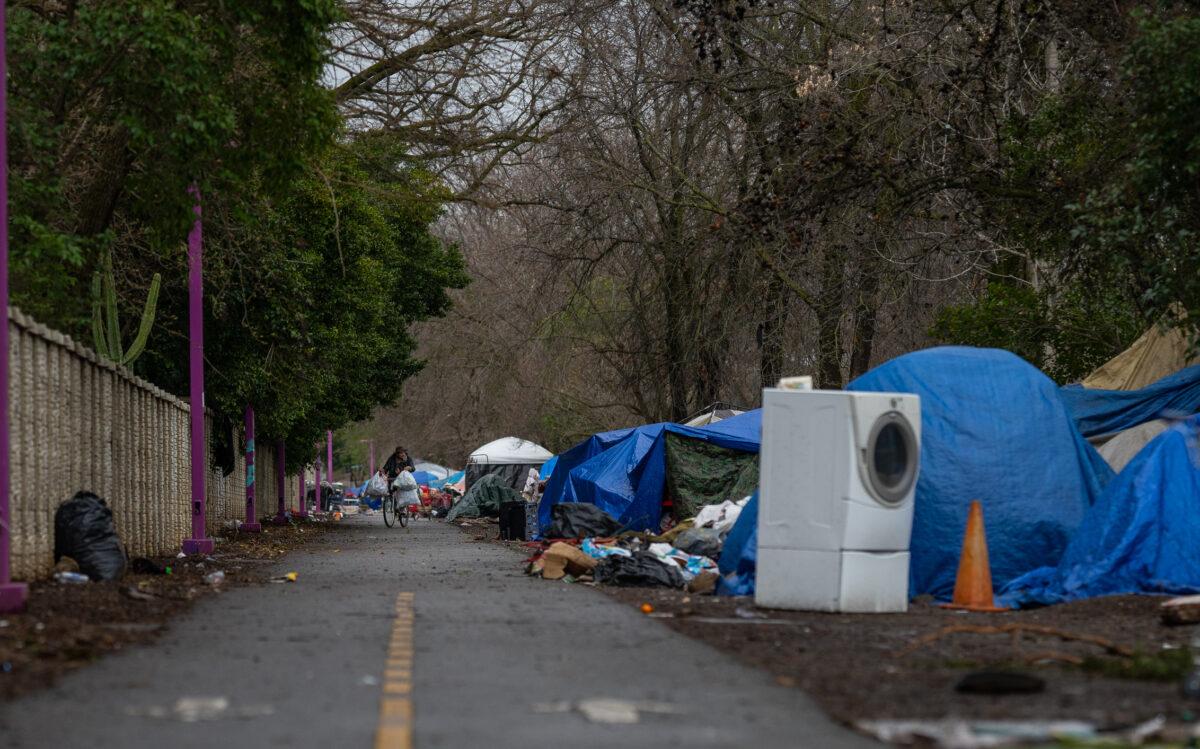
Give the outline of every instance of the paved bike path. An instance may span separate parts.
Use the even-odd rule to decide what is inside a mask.
[[[0,706],[0,744],[16,749],[39,747],[369,747],[375,745],[383,688],[399,593],[412,592],[412,685],[404,687],[413,713],[412,743],[418,747],[730,747],[734,746],[848,748],[877,746],[827,720],[800,691],[776,686],[769,677],[585,587],[525,578],[515,553],[490,543],[471,542],[457,528],[421,520],[389,531],[377,516],[348,520],[349,527],[289,556],[278,571],[298,570],[299,583],[241,588],[202,600],[155,644],[118,654],[65,678],[58,687]],[[631,700],[647,708],[633,725],[591,721],[575,707],[579,701],[599,698]],[[178,699],[225,698],[230,706],[222,711],[219,702],[192,702],[193,714],[184,717],[173,711]]]

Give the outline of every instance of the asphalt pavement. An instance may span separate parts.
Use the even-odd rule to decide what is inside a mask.
[[[298,583],[237,588],[202,600],[155,644],[114,655],[66,677],[54,688],[0,706],[0,745],[11,749],[126,747],[408,747],[604,747],[783,747],[835,749],[877,746],[828,720],[801,691],[775,685],[770,678],[588,587],[524,577],[518,553],[488,542],[474,542],[460,530],[435,521],[415,521],[407,528],[387,529],[378,515],[348,519],[344,531],[328,535],[281,561],[276,572],[298,571]]]

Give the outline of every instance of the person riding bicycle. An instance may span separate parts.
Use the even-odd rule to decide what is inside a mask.
[[[388,478],[389,484],[394,481],[401,471],[406,470],[410,472],[415,472],[415,466],[404,447],[397,446],[394,452],[387,460],[384,467],[384,471]]]

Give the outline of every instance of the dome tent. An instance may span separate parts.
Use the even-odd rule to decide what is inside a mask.
[[[505,484],[519,491],[523,489],[530,468],[540,470],[543,464],[554,456],[550,452],[540,445],[517,437],[509,436],[492,441],[476,449],[468,457],[466,469],[466,486],[468,490],[473,483],[485,475],[498,474],[502,476]]]

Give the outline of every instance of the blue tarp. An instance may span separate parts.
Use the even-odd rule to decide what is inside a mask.
[[[906,354],[878,367],[850,383],[850,390],[917,393],[921,398],[922,423],[921,460],[911,541],[910,595],[930,594],[945,601],[952,596],[969,505],[973,499],[982,500],[993,582],[998,590],[1013,579],[1045,565],[1058,563],[1085,514],[1112,477],[1111,469],[1079,433],[1058,394],[1059,388],[1036,368],[1008,351],[963,347],[941,347]]]
[[[760,445],[761,413],[753,411],[703,427],[695,428],[669,423],[659,423],[598,434],[561,454],[539,508],[539,521],[544,532],[550,528],[552,506],[561,502],[583,502],[595,504],[618,520],[625,527],[637,530],[656,530],[661,519],[661,506],[666,474],[665,431],[710,442],[723,447],[757,453]]]
[[[542,466],[539,470],[539,476],[540,480],[545,481],[552,475],[558,460],[558,455],[552,457],[542,465]]]
[[[755,492],[740,514],[737,520],[725,538],[718,565],[721,577],[718,581],[717,594],[730,596],[753,595],[755,588],[758,499],[758,492]]]
[[[1074,419],[1079,430],[1086,438],[1121,431],[1164,416],[1192,415],[1200,411],[1200,364],[1182,370],[1139,390],[1123,391],[1088,389],[1076,384],[1066,386],[1060,389],[1060,396]]]
[[[458,471],[451,474],[446,478],[437,480],[430,484],[431,488],[440,489],[444,487],[448,484],[455,484],[462,480],[465,475],[465,471]]]
[[[435,474],[425,471],[416,471],[412,474],[414,479],[418,485],[433,486],[440,478]]]
[[[1197,464],[1197,432],[1200,428],[1200,417],[1193,417],[1170,428],[1148,444],[1109,485],[1095,505],[1088,512],[1057,565],[1045,567],[1011,582],[1000,599],[1007,605],[1049,604],[1096,596],[1131,593],[1184,594],[1200,592],[1200,490],[1200,468]]]

